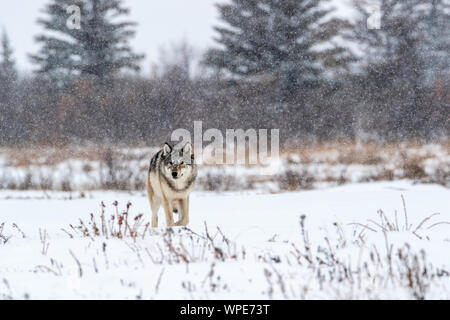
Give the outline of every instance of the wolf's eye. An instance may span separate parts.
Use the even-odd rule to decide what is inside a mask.
[[[180,165],[184,165],[184,161],[182,161],[181,160]]]
[[[170,160],[169,165],[173,165],[173,162],[171,161]]]

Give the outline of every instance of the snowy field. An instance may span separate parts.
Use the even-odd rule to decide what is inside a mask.
[[[226,193],[194,192],[191,197],[191,215],[189,228],[157,229],[146,228],[150,215],[146,196],[139,192],[89,192],[80,197],[77,193],[25,191],[0,191],[0,299],[379,299],[450,299],[450,225],[442,222],[450,221],[450,190],[444,187],[430,184],[414,184],[408,181],[355,184],[316,190],[275,194],[256,192]],[[160,210],[160,222],[166,222]]]

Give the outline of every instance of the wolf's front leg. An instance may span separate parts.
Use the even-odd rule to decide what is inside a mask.
[[[175,224],[178,226],[184,226],[188,225],[189,221],[189,199],[187,196],[187,198],[179,200],[179,206],[181,210],[180,215],[179,221]]]
[[[167,199],[163,199],[162,203],[165,212],[166,220],[167,227],[170,227],[174,225],[173,214],[171,206],[168,201]]]

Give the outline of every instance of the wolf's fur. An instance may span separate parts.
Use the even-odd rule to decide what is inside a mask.
[[[147,180],[147,190],[152,212],[152,227],[158,227],[158,210],[162,204],[165,213],[167,226],[186,226],[189,222],[189,195],[194,185],[197,174],[197,169],[194,160],[192,146],[189,142],[183,148],[173,147],[166,142],[162,150],[155,154],[151,160]],[[179,220],[174,224],[173,212],[179,212]]]

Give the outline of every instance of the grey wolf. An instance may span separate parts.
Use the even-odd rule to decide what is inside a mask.
[[[150,162],[147,180],[147,191],[152,213],[152,227],[158,227],[158,210],[162,204],[165,214],[167,227],[176,226],[186,226],[189,222],[189,196],[194,185],[197,174],[197,168],[194,161],[193,149],[191,143],[186,143],[183,147],[173,146],[166,142],[161,150],[154,155]],[[179,217],[178,222],[174,223],[173,212],[179,213]]]

